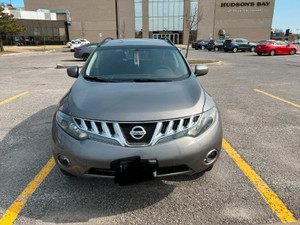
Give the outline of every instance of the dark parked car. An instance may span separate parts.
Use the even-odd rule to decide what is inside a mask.
[[[80,58],[86,61],[91,53],[96,49],[96,48],[98,44],[99,43],[91,43],[93,44],[89,44],[75,48],[74,57],[76,58]]]
[[[248,41],[249,40],[238,38],[240,39],[230,39],[225,41],[224,44],[224,51],[226,52],[231,51],[235,53],[240,50],[241,51],[247,51],[254,52],[256,46],[257,45]]]
[[[202,40],[197,40],[199,41],[192,42],[192,48],[195,48],[197,44],[198,43]]]
[[[206,47],[210,52],[211,50],[218,51],[219,49],[223,49],[224,40],[210,40],[208,43],[207,47]]]
[[[202,40],[198,42],[195,47],[196,50],[200,49],[203,50],[207,47],[209,41],[207,40]]]

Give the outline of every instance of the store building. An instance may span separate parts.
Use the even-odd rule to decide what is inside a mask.
[[[24,33],[16,34],[13,35],[9,34],[1,38],[5,44],[26,45],[32,45],[46,43],[62,43],[69,39],[68,34],[68,13],[66,10],[62,11],[41,10],[35,11],[26,11],[21,8],[15,8],[11,5],[7,5],[3,3],[0,4],[4,9],[4,13],[6,13],[14,16],[14,18],[19,26],[26,29]]]
[[[198,25],[192,29],[191,33],[194,39],[244,38],[253,42],[270,38],[273,15],[275,0],[251,0],[247,1],[239,0],[84,0],[24,0],[26,10],[48,9],[53,10],[69,10],[71,17],[71,22],[68,27],[70,39],[85,38],[93,42],[98,41],[102,38],[109,36],[116,38],[161,38],[167,35],[175,44],[187,43],[190,31],[187,21],[194,15],[200,18]]]

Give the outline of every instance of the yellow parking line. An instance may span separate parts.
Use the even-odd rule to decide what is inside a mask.
[[[223,147],[231,157],[237,164],[242,170],[249,179],[252,182],[263,197],[270,207],[273,210],[283,223],[292,222],[298,222],[294,217],[293,215],[287,208],[279,198],[267,185],[251,168],[240,156],[229,144],[224,138],[222,143]]]
[[[284,102],[292,105],[296,107],[300,108],[300,105],[296,104],[291,102],[275,96],[265,92],[258,89],[253,89],[253,90],[264,94],[271,97]]]
[[[1,105],[14,99],[26,94],[30,92],[27,92],[29,91],[22,93],[13,97],[8,99],[1,102],[0,101],[0,105]]]
[[[53,157],[51,157],[51,158],[48,162],[43,168],[29,184],[25,189],[18,197],[6,212],[0,221],[0,225],[9,225],[13,223],[22,209],[26,203],[29,197],[34,193],[37,188],[43,181],[55,165],[55,161]]]

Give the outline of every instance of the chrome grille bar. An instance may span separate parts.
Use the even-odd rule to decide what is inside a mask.
[[[193,116],[175,119],[169,120],[160,121],[138,122],[110,122],[85,119],[74,117],[75,125],[80,129],[85,131],[93,136],[93,138],[99,141],[108,140],[113,140],[113,143],[117,143],[122,146],[132,147],[137,146],[151,146],[157,144],[157,142],[162,142],[161,139],[170,140],[174,140],[171,137],[181,132],[187,131],[187,130],[196,125],[200,118],[200,115]],[[153,133],[152,138],[149,144],[142,145],[140,144],[129,144],[126,139],[119,125],[125,123],[130,123],[137,124],[141,126],[146,123],[156,123],[155,129]],[[114,134],[110,133],[113,132]]]

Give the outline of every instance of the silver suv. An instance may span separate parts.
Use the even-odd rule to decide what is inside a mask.
[[[113,178],[122,185],[128,181],[141,181],[169,175],[192,174],[211,169],[220,154],[222,142],[222,130],[221,121],[216,104],[211,97],[202,87],[198,81],[197,76],[205,75],[208,71],[207,65],[195,65],[195,74],[185,59],[177,48],[171,42],[160,40],[132,39],[134,40],[112,40],[104,43],[94,51],[80,72],[77,66],[69,67],[67,71],[69,76],[77,78],[73,86],[60,102],[54,115],[52,130],[52,144],[53,154],[58,166],[65,175],[72,175],[84,177],[94,177]]]

